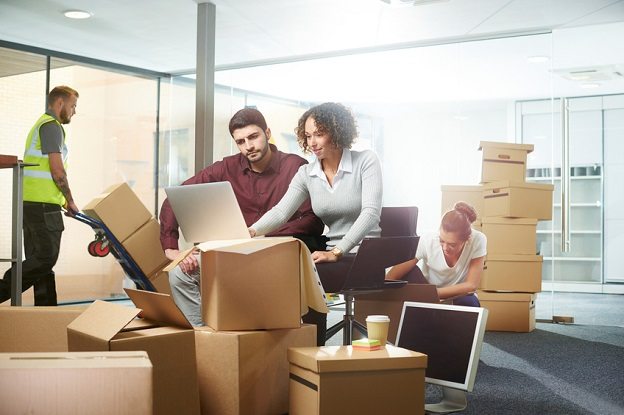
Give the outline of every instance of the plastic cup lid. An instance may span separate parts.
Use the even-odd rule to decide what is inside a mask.
[[[368,315],[366,319],[367,322],[389,322],[390,320],[390,318],[386,315]]]

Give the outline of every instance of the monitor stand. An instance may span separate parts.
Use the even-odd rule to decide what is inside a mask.
[[[443,414],[461,411],[467,407],[466,393],[464,391],[443,386],[441,387],[443,396],[441,402],[434,404],[425,404],[425,413],[436,413]]]

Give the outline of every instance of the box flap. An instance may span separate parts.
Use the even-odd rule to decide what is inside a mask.
[[[109,303],[104,301],[96,300],[93,304],[86,309],[81,315],[68,325],[68,332],[79,334],[82,337],[87,337],[108,342],[130,322],[138,315],[141,310]]]
[[[370,351],[355,350],[350,346],[303,347],[289,348],[288,353],[288,359],[290,363],[312,371],[316,373],[364,371],[375,370],[388,370],[418,368],[427,368],[427,355],[394,346],[387,345],[380,350]]]
[[[268,238],[262,237],[250,239],[241,239],[209,241],[197,245],[197,248],[204,252],[214,250],[223,252],[227,252],[243,254],[250,254],[276,245],[295,240],[291,237],[272,237]]]
[[[539,255],[509,254],[487,254],[486,258],[486,262],[489,261],[515,262],[519,261],[532,262],[543,262],[543,256]]]
[[[191,324],[177,306],[171,296],[167,294],[124,288],[125,291],[135,305],[142,310],[140,317],[168,325],[168,324],[184,328],[192,328]]]
[[[495,189],[512,188],[523,188],[539,190],[550,191],[554,191],[554,185],[550,184],[543,184],[522,182],[504,181],[497,181],[484,184],[484,191],[490,191]]]
[[[481,185],[442,185],[440,189],[444,192],[482,192],[483,190],[483,186]]]
[[[536,293],[501,292],[478,291],[477,295],[480,301],[494,301],[517,302],[528,302],[535,301],[536,297]]]
[[[177,257],[166,266],[162,269],[162,271],[167,272],[171,271],[174,268],[185,258],[191,253],[198,250],[194,247],[180,252]]]
[[[494,217],[486,217],[481,220],[482,224],[493,224],[516,225],[537,225],[538,220],[531,218],[516,218]]]
[[[486,147],[491,147],[504,149],[517,150],[523,150],[529,153],[533,151],[535,145],[529,144],[519,144],[507,142],[501,142],[481,141],[478,150],[481,150]]]

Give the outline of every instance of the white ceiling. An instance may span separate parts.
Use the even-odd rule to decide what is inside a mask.
[[[379,0],[213,0],[216,7],[216,61],[218,68],[299,55],[309,55],[341,50],[515,31],[569,27],[624,21],[624,0],[448,0],[417,6],[395,8]],[[192,0],[0,0],[0,39],[7,41],[168,73],[191,70],[195,67],[196,2]],[[82,9],[94,14],[89,20],[69,20],[61,13],[69,9]]]

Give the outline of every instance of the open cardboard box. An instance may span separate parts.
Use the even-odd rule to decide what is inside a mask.
[[[236,240],[204,242],[192,250],[183,253],[164,270],[168,271],[172,269],[187,255],[199,252],[201,263],[201,272],[202,316],[204,324],[218,331],[234,331],[268,329],[297,328],[301,326],[301,315],[307,312],[309,306],[320,312],[328,312],[326,304],[325,294],[319,279],[313,267],[309,251],[301,241],[290,237],[273,237]]]
[[[424,414],[424,386],[427,355],[388,345],[383,348],[375,351],[363,351],[355,350],[350,346],[339,346],[296,348],[289,349],[288,358],[290,365],[290,413],[301,415],[340,415],[345,414],[374,415],[383,414],[404,415]]]
[[[507,180],[521,182],[525,182],[527,156],[535,147],[531,144],[517,144],[505,142],[497,142],[481,141],[479,148],[482,152],[482,175],[481,182],[486,183],[503,180]]]
[[[96,301],[67,327],[69,351],[113,351],[146,350],[153,365],[153,378],[154,414],[195,414],[199,412],[199,400],[195,354],[195,342],[193,328],[168,295],[144,291],[125,289],[133,302],[143,310],[100,301]],[[139,313],[143,316],[143,320],[134,320]]]
[[[5,353],[0,354],[0,390],[1,414],[74,414],[107,415],[111,414],[148,415],[152,414],[152,365],[145,351],[123,352]]]

